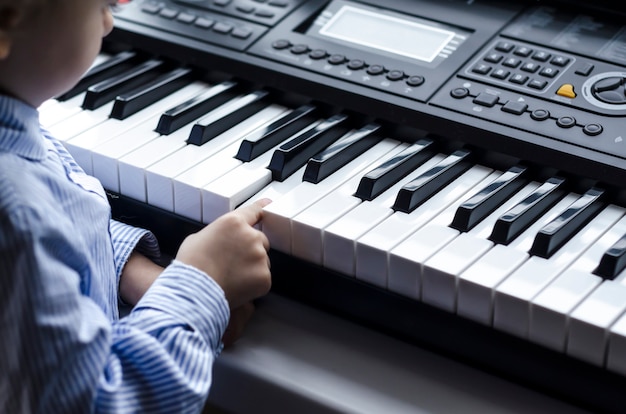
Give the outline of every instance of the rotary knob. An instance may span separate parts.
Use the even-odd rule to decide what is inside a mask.
[[[594,97],[600,101],[609,104],[617,105],[626,104],[626,90],[625,88],[626,78],[622,76],[611,76],[606,78],[600,79],[591,85],[591,92]]]
[[[601,109],[603,113],[626,115],[626,72],[613,71],[615,72],[609,72],[599,73],[591,77],[584,82],[580,89],[581,94],[585,100],[595,107]]]

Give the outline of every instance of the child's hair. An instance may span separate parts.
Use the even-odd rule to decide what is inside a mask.
[[[39,10],[48,0],[0,0],[0,29],[10,29],[16,26],[18,22],[18,16],[22,20],[31,16]]]

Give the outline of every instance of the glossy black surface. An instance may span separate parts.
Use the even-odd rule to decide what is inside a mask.
[[[374,124],[369,124],[344,136],[337,140],[324,150],[309,159],[306,166],[303,177],[303,181],[317,183],[335,172],[340,168],[374,145],[381,140],[380,136],[375,135],[380,128],[380,125]]]
[[[236,125],[242,122],[252,115],[255,114],[270,104],[268,91],[258,91],[247,95],[240,100],[237,104],[237,108],[219,118],[205,123],[201,120],[193,126],[187,142],[194,145],[201,145],[207,142]]]

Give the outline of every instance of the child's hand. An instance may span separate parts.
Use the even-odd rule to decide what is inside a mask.
[[[183,241],[177,254],[176,259],[195,267],[205,272],[215,280],[223,289],[231,309],[235,309],[250,301],[267,293],[271,286],[271,276],[269,258],[267,254],[269,247],[269,242],[266,236],[259,230],[254,227],[262,218],[262,208],[271,201],[263,199],[222,216],[198,232],[189,236]]]

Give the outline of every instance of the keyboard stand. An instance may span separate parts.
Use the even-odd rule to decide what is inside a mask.
[[[230,348],[223,351],[214,368],[213,385],[208,404],[231,413],[361,413],[418,413],[422,412],[539,413],[557,412],[565,414],[588,413],[582,409],[399,340],[275,294],[271,294],[258,302],[256,312],[243,337]],[[205,414],[214,412],[208,407]]]

